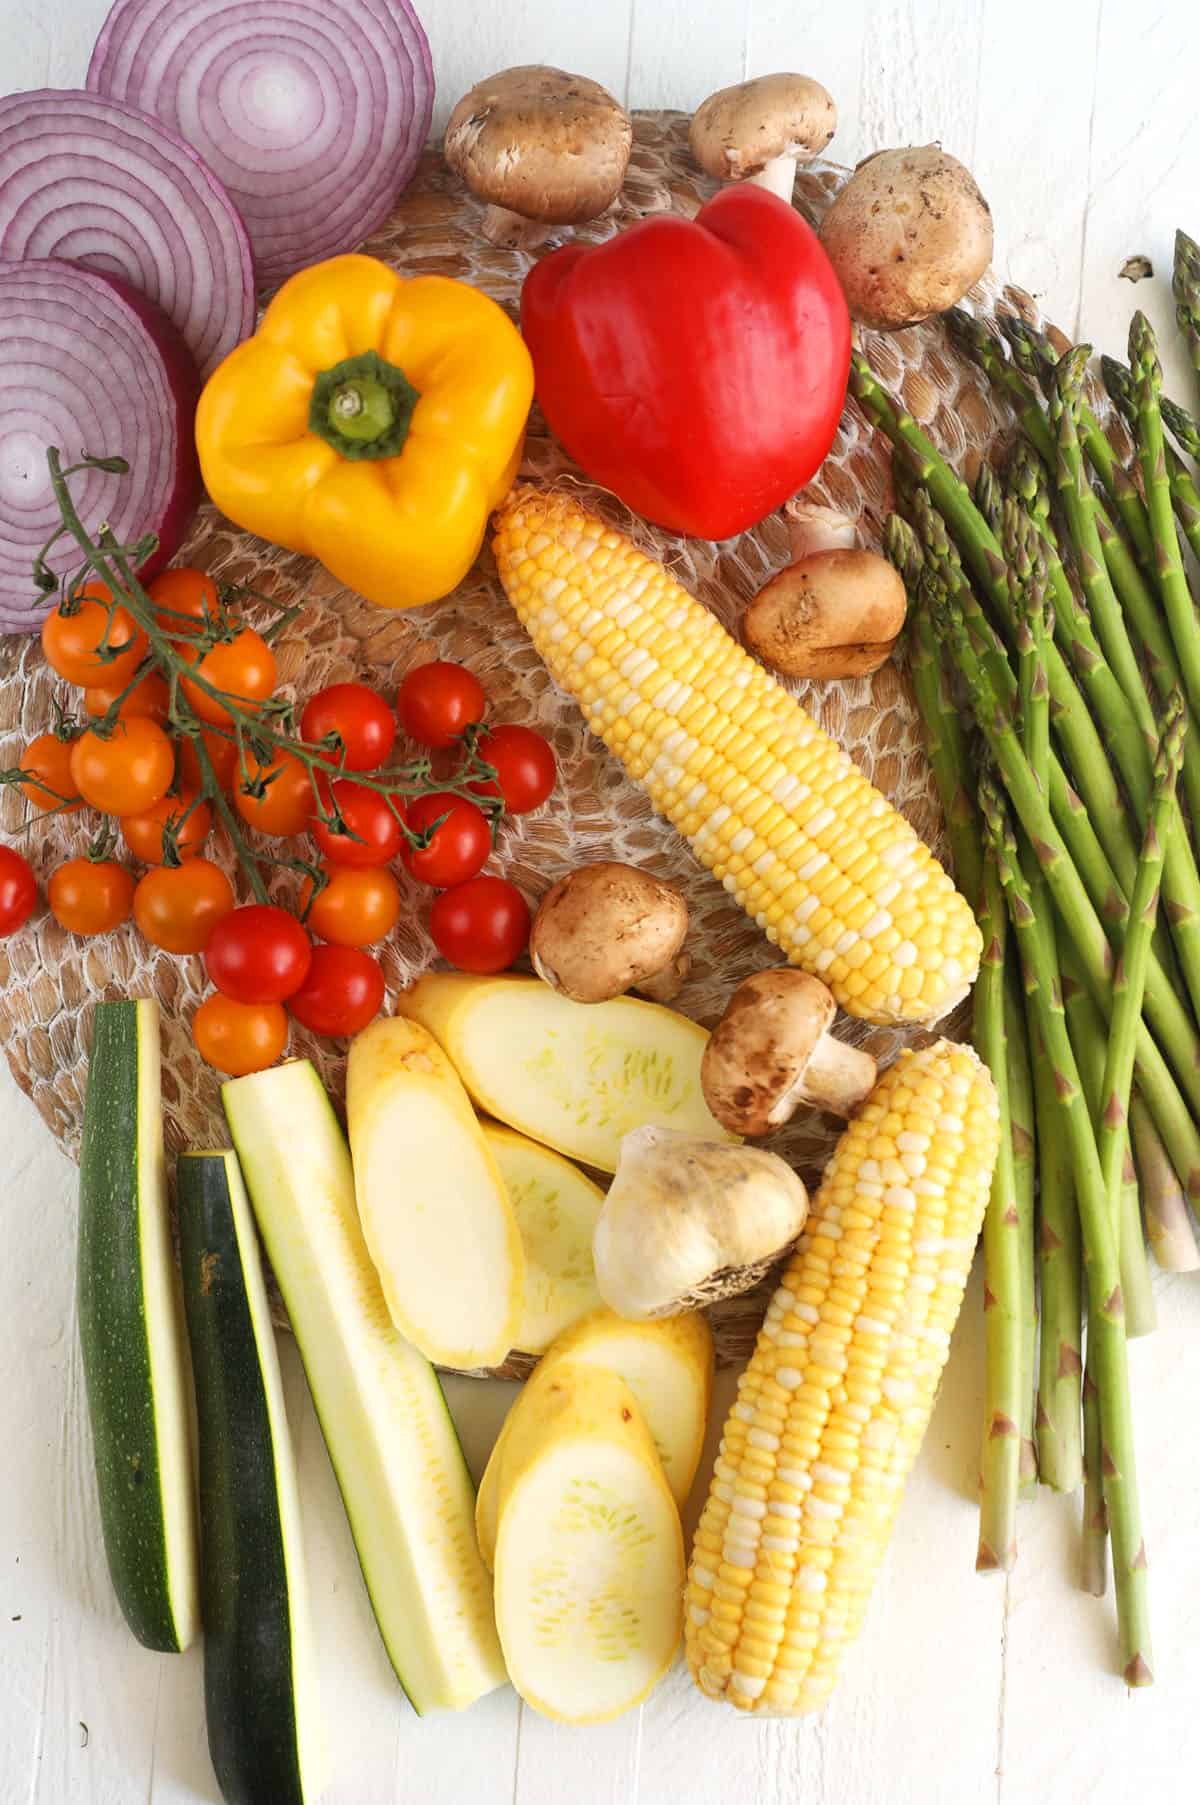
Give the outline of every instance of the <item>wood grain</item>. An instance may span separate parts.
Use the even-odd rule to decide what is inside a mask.
[[[1185,1805],[1200,1767],[1200,1547],[1194,1526],[1200,1454],[1190,1401],[1200,1393],[1200,1290],[1188,1277],[1159,1282],[1160,1332],[1133,1350],[1139,1444],[1153,1574],[1158,1683],[1150,1694],[1126,1695],[1109,1673],[1111,1613],[1073,1589],[1077,1503],[1044,1495],[1020,1511],[1021,1558],[1010,1583],[973,1575],[973,1491],[982,1371],[977,1301],[969,1295],[930,1435],[912,1481],[864,1638],[829,1711],[814,1724],[745,1724],[703,1704],[678,1668],[643,1710],[608,1730],[567,1733],[541,1723],[506,1690],[459,1718],[416,1720],[394,1684],[370,1615],[339,1500],[293,1349],[283,1350],[289,1411],[297,1439],[334,1776],[325,1805],[830,1805],[1121,1805],[1132,1796]],[[1170,308],[1163,282],[1176,223],[1200,233],[1200,128],[1194,101],[1200,22],[1186,0],[834,0],[594,0],[418,0],[434,46],[442,118],[460,91],[491,67],[526,60],[554,60],[598,77],[635,104],[692,106],[711,87],[774,68],[798,67],[822,78],[840,102],[839,158],[848,163],[880,144],[938,138],[973,164],[997,217],[997,270],[1032,291],[1049,314],[1118,353],[1132,305],[1144,305],[1170,341]],[[200,1655],[164,1659],[138,1651],[120,1625],[103,1570],[73,1315],[74,1173],[5,1071],[0,1071],[7,1238],[0,1274],[0,1426],[9,1458],[0,1496],[0,1799],[10,1805],[188,1805],[217,1798],[204,1747]],[[0,0],[6,88],[78,82],[107,0]],[[451,1381],[451,1403],[477,1470],[508,1399],[506,1387]],[[1116,272],[1132,251],[1150,254],[1161,279],[1132,288]],[[1173,356],[1169,384],[1189,396],[1187,372]]]

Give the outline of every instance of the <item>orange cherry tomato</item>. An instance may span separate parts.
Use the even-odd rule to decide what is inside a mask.
[[[164,725],[168,716],[169,693],[166,681],[158,671],[150,670],[119,703],[116,718],[125,719],[135,715],[145,716]],[[86,687],[84,694],[85,707],[89,715],[96,717],[104,715],[120,696],[125,684],[106,684]]]
[[[30,774],[19,786],[31,805],[40,812],[73,812],[82,807],[79,790],[71,771],[72,740],[63,740],[53,733],[42,733],[29,742],[21,756],[19,769]]]
[[[177,867],[160,866],[144,874],[133,893],[133,913],[140,931],[151,944],[178,955],[202,952],[215,925],[235,908],[235,899],[231,884],[223,871],[206,858],[189,858]]]
[[[305,877],[300,896],[301,913],[307,908],[306,926],[321,939],[342,946],[361,947],[382,939],[391,932],[399,917],[402,896],[396,879],[386,867],[354,868],[334,865],[327,868],[329,881],[309,907],[313,886],[311,879]]]
[[[253,712],[272,695],[276,682],[276,661],[269,645],[253,628],[243,627],[230,642],[219,643],[201,657],[198,647],[185,643],[178,645],[179,656],[195,667],[195,673],[235,701],[247,712]],[[206,722],[222,725],[230,720],[229,712],[221,703],[190,679],[184,678],[181,686],[196,716]]]
[[[209,573],[192,567],[178,567],[162,571],[148,586],[148,594],[156,606],[156,622],[166,633],[174,635],[194,635],[216,624],[220,618],[220,603],[217,585]]]
[[[193,1040],[202,1058],[215,1069],[232,1076],[241,1076],[264,1069],[276,1060],[285,1048],[288,1031],[288,1016],[280,1003],[254,1004],[240,1003],[218,992],[210,996],[197,1010],[192,1023]]]
[[[134,878],[126,868],[111,860],[93,860],[81,857],[67,862],[52,873],[47,886],[47,899],[52,914],[63,927],[77,934],[90,936],[106,932],[120,925],[129,915],[134,893]]]
[[[195,792],[186,792],[181,796],[167,794],[149,808],[137,814],[121,817],[120,828],[126,844],[135,857],[147,864],[159,865],[164,862],[164,831],[172,824],[177,825],[176,848],[181,860],[193,857],[203,845],[212,825],[211,809],[207,802],[196,802]]]
[[[98,684],[121,687],[132,677],[146,650],[146,636],[125,607],[116,605],[109,625],[110,590],[98,581],[88,581],[79,591],[79,601],[68,600],[69,612],[64,613],[62,603],[47,616],[41,628],[42,647],[49,665],[67,681],[82,686]]]
[[[104,812],[120,816],[136,814],[149,808],[165,795],[174,775],[174,753],[171,741],[161,727],[144,716],[134,716],[117,723],[107,738],[90,728],[74,744],[71,755],[71,773],[82,798]]]
[[[241,772],[234,775],[233,798],[238,813],[249,826],[264,834],[283,836],[298,835],[307,829],[314,805],[314,797],[306,766],[292,754],[282,751],[265,764],[259,764],[250,753],[246,759],[251,784],[263,784],[263,794],[248,794]]]
[[[233,780],[237,763],[236,744],[207,728],[202,728],[199,733],[219,787],[228,791]],[[202,788],[204,779],[193,738],[188,735],[180,735],[178,742],[178,774],[184,788],[193,792]]]

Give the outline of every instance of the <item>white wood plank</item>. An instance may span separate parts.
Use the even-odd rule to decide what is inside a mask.
[[[485,75],[502,68],[527,63],[544,63],[559,66],[601,82],[624,102],[629,71],[629,37],[633,0],[603,0],[597,5],[563,5],[560,0],[504,0],[504,5],[460,4],[453,0],[427,0],[418,9],[429,35],[438,90],[433,129],[440,132],[448,114],[462,93]]]
[[[693,111],[711,92],[743,80],[746,70],[747,37],[752,0],[731,0],[701,21],[694,0],[633,0],[627,91],[630,105],[649,108],[664,107]]]

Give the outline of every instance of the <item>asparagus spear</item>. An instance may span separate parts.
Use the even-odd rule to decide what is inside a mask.
[[[1106,1015],[1111,1009],[1112,952],[1096,909],[1024,758],[1012,724],[1010,703],[1003,702],[991,675],[973,649],[959,610],[947,601],[934,616],[940,633],[949,639],[953,656],[963,669],[979,720],[1025,831],[1034,846],[1066,930],[1076,944],[1089,989]],[[1176,1169],[1191,1196],[1200,1196],[1200,1137],[1184,1094],[1200,1115],[1200,1072],[1195,1065],[1196,1039],[1190,1019],[1152,964],[1155,998],[1137,1037],[1139,1081]],[[1149,1026],[1151,1021],[1176,1069],[1170,1071]]]
[[[1136,1093],[1131,1102],[1130,1125],[1147,1234],[1157,1264],[1166,1271],[1193,1271],[1200,1267],[1200,1256],[1183,1189],[1142,1098]]]
[[[1173,291],[1177,306],[1177,322],[1186,342],[1193,366],[1200,378],[1200,247],[1180,229],[1176,232],[1173,278]]]
[[[1166,447],[1166,466],[1176,518],[1194,553],[1200,558],[1200,494],[1188,468],[1172,446]],[[1130,369],[1105,354],[1101,359],[1101,369],[1107,391],[1132,428],[1136,420],[1136,400]],[[1193,456],[1200,455],[1200,432],[1190,415],[1164,396],[1159,399],[1164,424]]]
[[[1179,547],[1166,468],[1164,431],[1160,406],[1162,375],[1154,332],[1144,314],[1136,312],[1130,325],[1129,358],[1137,408],[1138,452],[1147,509],[1154,536],[1159,585],[1188,701],[1193,711],[1200,709],[1200,633]]]
[[[1038,1472],[1043,1483],[1061,1491],[1075,1491],[1081,1478],[1082,1293],[1079,1225],[1069,1156],[1052,1068],[1035,1022],[1030,1022],[1036,1107],[1040,1220],[1038,1248],[1041,1295],[1041,1315],[1036,1422]]]
[[[986,1405],[981,1474],[980,1525],[976,1563],[977,1571],[1010,1570],[1016,1558],[1016,1507],[1020,1483],[1023,1392],[1023,1336],[1019,1223],[1009,1107],[1004,1022],[1006,911],[995,861],[985,858],[979,916],[984,948],[973,998],[975,1047],[993,1075],[1000,1109],[1000,1146],[983,1227],[985,1283]]]
[[[1117,1237],[1104,1186],[1104,1175],[1063,1012],[1052,921],[1035,913],[999,792],[987,779],[981,789],[981,805],[1022,956],[1028,993],[1033,997],[1045,1049],[1052,1063],[1070,1152],[1087,1260],[1089,1296],[1088,1328],[1100,1396],[1101,1458],[1110,1523],[1123,1676],[1128,1686],[1152,1683],[1145,1554],[1140,1525]],[[1122,1030],[1132,1026],[1125,1020],[1132,991],[1126,989],[1120,1005]]]
[[[1099,1393],[1090,1363],[1085,1373],[1083,1392],[1084,1442],[1084,1491],[1082,1521],[1081,1582],[1083,1589],[1101,1598],[1107,1588],[1108,1548],[1108,1512],[1104,1496]]]
[[[981,465],[976,477],[974,488],[974,497],[979,514],[989,527],[998,543],[1001,529],[1001,518],[1002,496],[999,480],[990,464],[985,462]]]

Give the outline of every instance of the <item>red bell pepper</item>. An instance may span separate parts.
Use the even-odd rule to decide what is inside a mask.
[[[792,207],[758,185],[725,186],[691,221],[669,214],[645,220],[600,245],[562,248],[536,264],[523,285],[521,325],[534,362],[537,397],[551,429],[585,472],[650,521],[690,535],[720,540],[754,525],[811,479],[830,448],[844,400],[850,353],[850,317],[838,280],[815,234]]]

